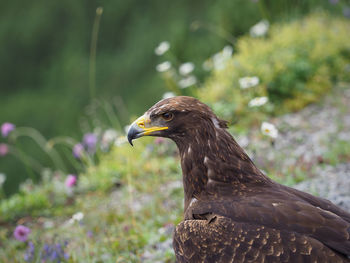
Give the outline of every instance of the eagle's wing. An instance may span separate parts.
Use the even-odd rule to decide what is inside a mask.
[[[231,262],[300,262],[350,262],[349,260],[338,254],[317,240],[311,237],[286,230],[280,230],[259,225],[234,221],[225,217],[213,215],[207,220],[186,220],[180,223],[176,228],[173,241],[177,262],[222,262],[226,263]]]
[[[192,204],[187,212],[188,218],[197,218],[201,215],[210,213],[226,217],[236,222],[262,226],[273,229],[289,231],[291,233],[297,233],[317,240],[335,251],[345,255],[350,255],[350,223],[343,218],[331,212],[308,203],[291,195],[286,196],[275,189],[276,193],[255,193],[251,196],[246,196],[236,200],[232,199],[212,200],[198,201]]]

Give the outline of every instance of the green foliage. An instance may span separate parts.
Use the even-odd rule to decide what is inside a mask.
[[[331,88],[332,80],[343,80],[349,79],[346,67],[350,62],[350,44],[347,38],[350,24],[347,20],[320,13],[316,13],[301,20],[288,23],[272,25],[267,38],[254,38],[247,36],[238,40],[236,52],[230,60],[226,62],[224,69],[214,71],[212,76],[200,91],[200,98],[209,103],[226,118],[235,119],[253,111],[247,106],[249,101],[255,97],[264,96],[269,97],[269,103],[260,108],[258,115],[262,112],[274,114],[298,110],[308,104],[316,101]],[[256,76],[261,80],[257,86],[242,90],[239,85],[239,79],[247,76]]]
[[[12,196],[11,198],[2,200],[0,203],[0,221],[12,220],[15,218],[19,218],[20,216],[24,216],[29,214],[36,215],[38,210],[39,211],[44,208],[49,208],[51,205],[48,198],[47,194],[40,190],[38,191],[34,191],[29,194],[18,193]]]
[[[43,245],[61,241],[68,241],[68,246],[69,262],[138,262],[146,250],[153,255],[153,259],[145,262],[153,262],[160,259],[166,262],[174,262],[174,255],[172,249],[163,251],[154,251],[155,244],[171,241],[171,232],[165,233],[167,227],[173,228],[182,218],[183,202],[183,192],[181,188],[180,168],[177,159],[172,157],[175,153],[175,144],[167,141],[162,142],[157,148],[152,147],[154,138],[144,138],[144,140],[135,142],[135,147],[125,144],[115,148],[107,157],[102,159],[99,165],[89,169],[86,174],[81,174],[78,180],[78,186],[71,195],[59,189],[62,187],[62,178],[49,176],[39,185],[27,184],[21,187],[21,194],[16,194],[0,203],[1,223],[9,225],[8,229],[0,229],[0,244],[6,244],[0,247],[0,262],[22,262],[25,251],[25,244],[21,244],[12,238],[12,232],[15,226],[12,222],[22,216],[26,216],[26,225],[32,229],[29,240],[35,243],[36,249],[41,249]],[[73,214],[79,211],[84,212],[84,219],[80,222],[68,223]],[[42,222],[51,222],[51,227],[45,227]],[[8,260],[9,253],[12,253],[11,261]],[[41,223],[37,224],[37,218],[41,218]]]

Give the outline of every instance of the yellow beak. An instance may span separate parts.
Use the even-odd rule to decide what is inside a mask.
[[[168,127],[160,126],[150,126],[151,122],[151,120],[143,115],[136,120],[130,125],[127,136],[130,144],[133,145],[132,142],[133,139],[139,138],[143,136],[152,135],[154,132],[168,129]]]

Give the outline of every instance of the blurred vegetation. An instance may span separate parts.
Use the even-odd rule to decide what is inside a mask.
[[[3,155],[0,160],[1,171],[9,175],[0,194],[9,198],[0,200],[0,262],[22,262],[28,244],[12,239],[14,224],[22,224],[32,227],[30,239],[36,247],[32,262],[40,262],[40,253],[47,247],[68,241],[65,251],[69,254],[68,262],[131,262],[137,262],[148,253],[154,254],[148,262],[159,260],[174,262],[172,250],[156,254],[157,245],[170,241],[168,230],[182,219],[183,195],[180,180],[181,169],[174,144],[149,138],[137,141],[133,149],[122,141],[107,149],[101,147],[104,133],[109,126],[117,130],[116,140],[122,138],[123,126],[129,122],[131,116],[138,115],[162,97],[167,88],[176,93],[194,95],[212,106],[219,115],[234,122],[240,117],[240,122],[229,130],[243,132],[271,116],[300,109],[309,103],[314,102],[331,89],[334,81],[348,80],[349,44],[347,40],[349,21],[338,16],[349,1],[257,1],[235,0],[166,2],[162,1],[139,2],[133,1],[67,1],[52,3],[37,0],[27,4],[17,0],[6,2],[0,12],[0,38],[3,44],[0,63],[1,103],[0,120],[15,123],[17,127],[29,126],[41,131],[45,137],[58,136],[39,145],[24,139],[13,141],[11,135],[6,143],[41,160],[47,169],[33,175],[31,169],[19,168],[18,160]],[[96,89],[90,93],[89,69],[91,33],[98,5],[103,7],[98,38],[96,62]],[[94,131],[99,141],[96,152],[80,160],[72,158],[72,147],[77,141],[66,136],[78,138],[80,134]],[[282,183],[293,184],[308,177],[301,167],[294,167],[283,175],[277,174],[277,167],[271,166],[267,174]],[[324,161],[334,165],[343,160],[349,160],[348,145],[341,141],[330,146]],[[195,64],[194,73],[199,82],[182,90],[178,82],[182,78],[177,67],[188,60]],[[271,26],[266,35],[255,38],[248,36],[249,29],[264,18]],[[154,56],[154,48],[164,39],[172,45],[164,56]],[[221,67],[207,71],[206,66],[217,55],[228,54]],[[72,171],[79,171],[77,186],[69,188],[64,183],[66,175]],[[247,89],[240,89],[240,78],[256,76],[260,82]],[[67,167],[55,167],[55,163],[46,154],[57,149]],[[172,61],[172,69],[157,75],[154,66],[166,60]],[[248,107],[249,102],[256,97],[268,97],[268,102],[259,107]],[[72,221],[77,210],[84,212],[84,219]],[[18,192],[8,196],[16,190],[17,185],[21,185]],[[316,14],[304,16],[317,9]],[[38,182],[38,173],[43,179]]]
[[[216,70],[200,91],[200,98],[213,106],[214,110],[227,119],[235,121],[253,116],[260,119],[262,114],[267,113],[275,115],[302,109],[307,104],[318,101],[333,86],[335,81],[349,81],[350,66],[350,44],[347,40],[349,29],[349,21],[342,18],[335,18],[325,14],[318,13],[290,23],[272,25],[266,38],[254,38],[246,36],[239,39],[236,47],[237,51],[232,58],[227,60],[223,69]],[[256,86],[248,88],[240,88],[240,79],[248,76],[258,76],[259,82]],[[253,98],[267,96],[270,101],[258,109],[247,106]]]
[[[281,1],[273,1],[219,0],[214,2],[206,0],[166,2],[158,0],[145,2],[133,1],[71,1],[49,2],[38,0],[24,3],[19,0],[3,1],[0,13],[0,38],[2,45],[0,56],[1,109],[0,114],[0,123],[7,121],[20,126],[34,127],[46,137],[57,136],[73,136],[77,138],[81,132],[90,132],[81,120],[87,106],[95,99],[112,104],[113,97],[121,98],[128,110],[122,113],[119,121],[122,126],[128,123],[131,114],[138,114],[158,100],[166,90],[162,78],[155,71],[155,65],[163,61],[154,55],[154,49],[160,41],[166,40],[171,43],[171,55],[176,61],[175,65],[191,60],[196,66],[195,73],[201,82],[208,75],[201,67],[202,62],[228,44],[235,44],[236,38],[249,31],[250,27],[262,19],[267,19],[271,22],[284,21],[300,17],[316,9],[324,9],[339,15],[348,1],[320,1],[315,0]],[[11,175],[5,183],[6,194],[16,191],[18,183],[28,177],[28,171],[13,158],[8,156],[0,159],[1,172]],[[103,7],[103,13],[100,20],[96,54],[96,85],[89,82],[89,74],[90,46],[97,7]],[[31,142],[21,141],[22,148],[29,150],[49,167],[50,164],[45,157]],[[93,92],[89,92],[89,86],[96,87]],[[90,98],[90,94],[96,94],[95,98]]]

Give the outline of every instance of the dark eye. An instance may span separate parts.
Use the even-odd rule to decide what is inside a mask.
[[[168,113],[165,113],[161,115],[164,120],[169,121],[173,119],[174,115],[174,114],[170,112],[166,112]]]

